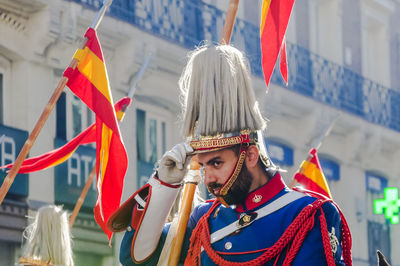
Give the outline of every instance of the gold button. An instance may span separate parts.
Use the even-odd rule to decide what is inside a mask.
[[[243,218],[243,222],[246,223],[250,222],[251,218],[249,215],[245,215]]]

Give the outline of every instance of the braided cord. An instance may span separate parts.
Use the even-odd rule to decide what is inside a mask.
[[[334,259],[332,254],[325,215],[322,209],[322,205],[327,202],[331,202],[338,208],[342,222],[341,234],[342,232],[342,242],[343,258],[346,266],[352,266],[351,249],[352,242],[350,230],[343,214],[338,206],[330,200],[326,200],[318,199],[313,203],[305,207],[285,231],[281,237],[274,245],[264,250],[266,251],[258,257],[248,262],[230,262],[221,257],[211,246],[208,219],[211,214],[220,203],[216,200],[208,212],[200,218],[196,227],[193,231],[190,241],[190,246],[187,257],[185,261],[185,265],[196,265],[200,264],[201,247],[203,247],[210,259],[215,263],[219,265],[235,266],[236,265],[250,266],[255,265],[262,265],[271,259],[276,258],[276,263],[283,249],[288,246],[288,250],[283,265],[290,265],[293,261],[299,250],[308,232],[314,227],[315,215],[318,209],[322,212],[319,217],[321,228],[321,232],[324,250],[328,265],[335,265]]]
[[[321,207],[321,215],[319,216],[321,228],[321,232],[323,245],[326,259],[327,259],[327,264],[330,266],[335,266],[335,263],[334,258],[332,253],[332,249],[330,243],[329,232],[328,232],[326,219],[323,211]]]
[[[187,256],[184,265],[195,265],[200,264],[201,242],[198,237],[201,233],[203,230],[208,229],[208,223],[207,221],[210,215],[220,203],[219,201],[215,201],[207,212],[207,213],[202,216],[199,220],[195,228],[192,233],[190,240],[190,244]]]
[[[327,200],[318,199],[313,203],[305,207],[285,231],[279,240],[258,257],[248,262],[230,262],[221,257],[212,247],[210,241],[210,234],[208,224],[208,218],[215,207],[210,209],[207,214],[200,218],[196,227],[192,234],[190,248],[184,265],[194,265],[199,259],[201,251],[201,247],[203,247],[207,254],[213,262],[219,265],[227,265],[231,266],[240,265],[246,266],[261,265],[279,255],[282,251],[292,240],[296,238],[296,246],[293,250],[293,258],[294,258],[301,245],[302,241],[306,235],[308,231],[312,229],[314,222],[306,222],[309,220],[313,220],[317,209]],[[298,234],[300,229],[302,233]]]
[[[342,232],[342,242],[343,258],[346,266],[352,266],[351,249],[352,243],[352,239],[350,230],[346,220],[341,210],[337,205],[337,204],[333,202],[334,206],[335,205],[339,212],[341,217],[342,223],[341,234]]]
[[[302,227],[303,230],[302,230],[297,234],[295,236],[291,246],[286,255],[286,257],[283,263],[283,265],[290,265],[293,261],[303,243],[304,240],[307,234],[314,226],[314,220],[315,222],[314,216],[317,210],[315,207],[314,211],[310,217],[305,222]]]

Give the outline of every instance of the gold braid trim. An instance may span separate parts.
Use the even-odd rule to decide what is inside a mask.
[[[246,154],[246,151],[244,150],[240,153],[239,158],[236,167],[231,177],[228,181],[222,188],[220,192],[220,195],[225,196],[233,184],[236,180],[242,168]]]
[[[39,259],[29,258],[25,257],[21,257],[19,260],[19,264],[26,265],[33,265],[48,266],[52,266],[54,265],[49,262],[43,261]]]
[[[227,146],[231,146],[242,143],[242,139],[241,136],[235,136],[233,137],[224,138],[216,139],[207,139],[203,140],[193,141],[190,142],[190,146],[195,150],[202,149],[219,148]]]

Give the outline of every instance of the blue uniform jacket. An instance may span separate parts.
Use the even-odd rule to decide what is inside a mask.
[[[292,202],[278,210],[253,222],[248,226],[212,244],[213,249],[218,252],[224,252],[220,254],[224,259],[234,262],[244,262],[249,261],[263,254],[263,249],[270,247],[275,244],[299,213],[309,204],[313,203],[317,199],[308,195]],[[238,220],[241,213],[251,213],[269,204],[290,191],[285,185],[279,173],[264,186],[250,193],[244,203],[234,208],[226,207],[221,205],[214,210],[209,217],[208,222],[211,234],[216,231]],[[320,211],[316,211],[314,228],[307,235],[294,260],[292,265],[323,265],[327,264],[322,242],[321,229],[320,223],[318,218]],[[332,203],[328,202],[322,206],[325,215],[332,249],[336,265],[343,265],[341,242],[341,218],[337,209]],[[213,202],[205,202],[194,209],[189,221],[182,249],[181,261],[183,265],[189,246],[190,236],[198,221],[210,208]],[[135,265],[131,258],[131,248],[134,230],[125,232],[120,251],[120,260],[123,265]],[[170,225],[166,223],[156,251],[143,265],[156,265],[169,229]],[[201,255],[201,265],[216,265],[209,257],[204,250]],[[277,259],[277,265],[281,265],[285,257],[286,249],[281,254],[264,265],[273,265]],[[254,253],[240,254],[249,251],[255,251]]]

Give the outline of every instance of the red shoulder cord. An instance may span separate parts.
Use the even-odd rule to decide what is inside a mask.
[[[220,203],[216,201],[207,213],[200,218],[197,225],[193,231],[190,240],[190,247],[185,261],[185,265],[201,265],[200,255],[202,246],[213,262],[219,265],[246,265],[250,266],[257,265],[262,265],[274,258],[280,255],[284,248],[289,247],[283,265],[290,265],[296,256],[307,234],[314,226],[314,218],[318,209],[322,212],[319,217],[321,225],[321,233],[323,240],[323,245],[328,266],[335,265],[330,243],[329,234],[324,213],[322,209],[322,205],[327,202],[333,202],[330,200],[317,199],[315,202],[305,207],[288,227],[278,241],[272,246],[266,249],[265,252],[258,257],[248,262],[231,262],[224,259],[212,248],[210,241],[210,235],[208,223],[208,219],[211,214]],[[342,221],[342,246],[345,265],[352,265],[351,252],[350,253],[351,243],[351,235],[346,220],[338,207]]]

